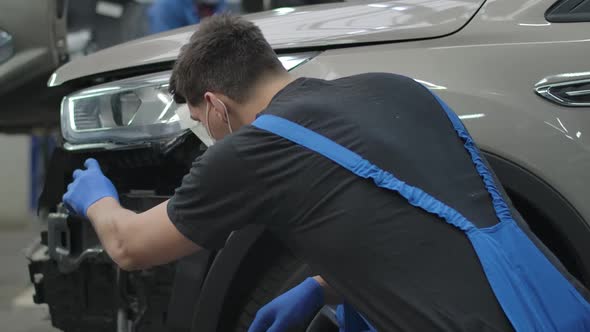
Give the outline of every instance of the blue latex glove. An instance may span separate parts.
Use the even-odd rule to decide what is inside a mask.
[[[275,299],[267,304],[258,311],[255,318],[248,331],[249,332],[282,332],[301,324],[311,319],[322,307],[324,303],[324,295],[323,290],[319,283],[312,278],[307,278],[305,281]]]
[[[112,197],[119,201],[117,192],[113,184],[102,172],[98,163],[95,159],[89,158],[84,163],[86,170],[76,169],[73,174],[73,182],[68,185],[67,191],[63,196],[63,201],[70,212],[86,217],[87,209],[94,203],[100,199],[106,197]]]

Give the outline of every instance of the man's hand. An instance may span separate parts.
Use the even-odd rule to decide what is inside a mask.
[[[307,278],[304,282],[293,288],[264,306],[258,312],[248,332],[274,332],[285,331],[293,327],[304,323],[311,319],[320,310],[324,304],[324,292],[320,283],[313,278]]]
[[[87,169],[83,170],[78,169],[74,171],[73,176],[74,181],[68,185],[67,190],[63,197],[63,201],[71,212],[82,216],[87,217],[87,211],[90,206],[99,200],[106,197],[112,197],[116,200],[119,200],[117,192],[113,184],[102,172],[98,163],[95,159],[90,158],[85,161],[84,165]]]

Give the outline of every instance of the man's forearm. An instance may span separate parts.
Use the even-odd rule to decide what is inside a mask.
[[[133,269],[135,264],[130,254],[127,242],[129,238],[126,231],[129,226],[128,224],[132,218],[138,215],[135,212],[125,209],[112,197],[107,197],[98,201],[88,208],[87,214],[104,248],[112,259],[123,269]]]
[[[141,213],[136,213],[121,207],[117,200],[111,197],[106,197],[94,203],[88,208],[87,215],[91,221],[105,249],[111,258],[122,268],[126,270],[142,269],[171,262],[185,256],[200,251],[200,247],[182,235],[169,219],[166,211],[167,201]]]
[[[342,296],[337,293],[321,276],[314,276],[313,278],[319,283],[322,288],[324,292],[324,298],[325,304],[332,305],[342,304],[344,302]]]

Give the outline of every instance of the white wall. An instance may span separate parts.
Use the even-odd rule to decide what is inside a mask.
[[[0,134],[0,228],[20,226],[25,226],[31,223],[32,219],[32,215],[29,211],[30,167],[29,161],[30,151],[30,137],[23,135],[8,135]]]

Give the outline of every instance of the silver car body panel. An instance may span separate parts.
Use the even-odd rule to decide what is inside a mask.
[[[277,50],[333,45],[352,44],[370,42],[393,41],[440,37],[460,30],[473,16],[485,0],[397,0],[395,1],[358,1],[291,8],[280,8],[272,11],[245,16],[259,26],[270,44]],[[195,30],[195,26],[187,27],[140,39],[95,53],[87,57],[79,58],[58,69],[51,77],[48,84],[53,87],[77,78],[120,69],[157,63],[174,61],[177,57],[181,46],[186,43]]]

